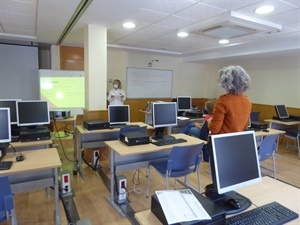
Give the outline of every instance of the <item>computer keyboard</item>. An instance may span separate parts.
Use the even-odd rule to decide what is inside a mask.
[[[280,225],[288,222],[297,218],[298,218],[299,215],[293,211],[289,209],[277,202],[272,202],[265,205],[259,207],[228,218],[226,218],[226,224],[229,225],[245,225],[249,224],[254,225],[252,224],[267,225]]]
[[[13,161],[0,161],[0,170],[9,170],[11,167],[13,163]]]
[[[187,142],[188,141],[182,138],[176,138],[178,139],[165,140],[161,140],[153,142],[151,143],[157,146],[161,146],[174,144]]]

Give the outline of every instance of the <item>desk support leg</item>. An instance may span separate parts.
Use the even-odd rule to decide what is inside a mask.
[[[60,215],[59,202],[59,198],[58,181],[58,168],[54,168],[54,193],[55,209],[55,223],[56,225],[60,225]]]
[[[115,198],[114,193],[114,173],[115,169],[114,162],[115,161],[114,157],[114,153],[113,149],[110,149],[110,196],[106,196],[105,198],[110,204],[122,217],[126,217],[125,213],[122,210],[116,203],[114,199]]]

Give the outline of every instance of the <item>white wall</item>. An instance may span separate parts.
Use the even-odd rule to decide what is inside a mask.
[[[226,64],[220,64],[217,67],[221,68],[230,64],[242,66],[249,74],[251,77],[251,85],[249,89],[246,93],[253,103],[267,104],[268,105],[284,104],[289,107],[300,108],[300,54],[294,54],[288,55],[284,54],[281,56],[272,57],[272,52],[269,57],[248,60],[241,57],[237,60],[230,62],[227,61]]]
[[[108,52],[108,79],[118,78],[123,82],[123,87],[126,91],[126,67],[136,67],[147,68],[148,63],[157,58],[160,62],[154,62],[152,68],[166,69],[173,70],[173,87],[172,96],[175,97],[178,95],[190,95],[196,98],[208,98],[217,97],[222,94],[224,94],[224,90],[217,85],[218,80],[219,70],[228,65],[240,65],[251,75],[251,85],[246,94],[247,94],[253,103],[268,104],[268,105],[283,104],[289,107],[293,107],[300,108],[300,54],[276,54],[276,56],[272,56],[272,53],[263,57],[253,57],[250,59],[242,56],[233,60],[226,59],[226,63],[188,63],[182,62],[179,57],[174,57],[155,55],[127,52],[120,50],[110,49]],[[111,84],[108,84],[108,88],[111,88]]]

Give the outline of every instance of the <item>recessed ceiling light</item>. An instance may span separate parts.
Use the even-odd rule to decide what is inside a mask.
[[[275,8],[272,6],[267,5],[265,6],[260,7],[256,9],[255,8],[255,13],[260,14],[266,14],[271,12],[274,11]]]
[[[135,28],[136,25],[134,23],[130,22],[125,22],[124,24],[123,22],[123,27],[130,29]]]
[[[218,42],[221,44],[225,44],[229,43],[229,40],[225,39],[223,39]]]
[[[179,37],[187,37],[188,35],[188,33],[186,32],[178,32],[177,35]]]

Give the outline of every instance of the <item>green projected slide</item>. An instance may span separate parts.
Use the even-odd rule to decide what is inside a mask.
[[[85,104],[84,100],[85,98],[84,81],[84,77],[40,77],[40,92],[42,100],[47,100],[49,104],[49,108],[84,108]]]

